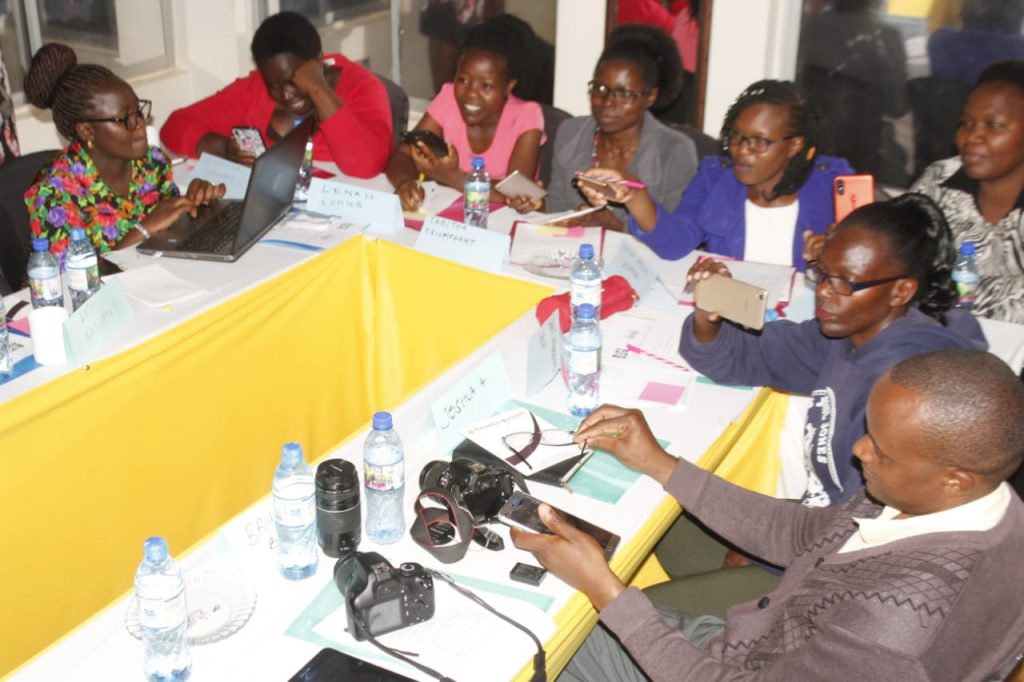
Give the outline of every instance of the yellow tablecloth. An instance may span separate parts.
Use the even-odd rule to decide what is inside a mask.
[[[0,450],[7,460],[0,481],[0,603],[5,611],[0,632],[0,676],[129,590],[145,537],[164,534],[174,552],[180,553],[267,492],[282,442],[299,441],[312,461],[367,422],[372,411],[393,406],[517,318],[550,291],[546,287],[482,273],[387,243],[357,238],[119,355],[91,364],[3,404],[0,410]]]

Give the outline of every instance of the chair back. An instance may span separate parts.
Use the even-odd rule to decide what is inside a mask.
[[[40,169],[52,160],[58,150],[45,150],[18,157],[8,157],[4,164],[0,166],[0,273],[12,290],[18,290],[25,284],[27,261],[31,248],[31,236],[28,220],[28,215],[23,196],[33,182]]]
[[[375,74],[385,87],[387,93],[392,115],[393,131],[396,148],[406,131],[409,117],[409,99],[403,88],[388,78],[379,74]]]
[[[694,143],[698,159],[703,159],[709,156],[717,156],[720,152],[720,148],[717,139],[707,134],[688,124],[662,121],[667,126],[682,133]]]
[[[539,176],[545,187],[549,186],[553,162],[555,143],[558,128],[563,122],[572,117],[569,113],[552,105],[541,104],[544,124],[544,133],[547,139],[545,144],[541,146],[539,160]]]

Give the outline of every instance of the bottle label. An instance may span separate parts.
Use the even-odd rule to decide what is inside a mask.
[[[32,298],[44,300],[52,300],[60,298],[62,294],[59,275],[40,279],[29,279],[29,285]]]
[[[596,308],[600,306],[602,290],[600,280],[594,280],[594,283],[579,284],[573,283],[571,287],[571,305],[577,307],[582,304],[586,303],[592,305]]]
[[[969,305],[973,305],[976,299],[977,282],[965,281],[960,281],[955,283],[958,294],[958,305],[962,306]]]
[[[571,373],[578,374],[587,375],[595,373],[599,370],[600,354],[600,349],[588,350],[579,350],[571,349],[569,359],[569,368]]]
[[[383,492],[401,488],[404,484],[404,462],[400,461],[390,465],[373,465],[364,461],[364,476],[365,486],[369,489]]]
[[[94,256],[91,260],[86,260],[80,264],[73,264],[69,261],[66,269],[68,276],[69,288],[80,291],[84,291],[90,289],[90,282],[97,282],[99,278],[98,268],[98,264]]]
[[[274,496],[273,503],[275,519],[280,525],[292,527],[303,527],[315,522],[315,500],[312,494],[307,497],[299,499],[287,499]]]
[[[184,589],[171,599],[156,599],[144,598],[137,595],[139,622],[142,627],[161,630],[176,627],[188,618]]]

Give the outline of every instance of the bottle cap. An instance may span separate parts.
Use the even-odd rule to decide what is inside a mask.
[[[592,259],[594,256],[594,249],[592,244],[588,243],[582,243],[579,248],[579,257],[584,260],[588,259]]]
[[[144,555],[145,559],[152,563],[159,563],[164,561],[167,557],[169,553],[167,544],[164,538],[160,536],[155,536],[147,539],[144,543]]]
[[[975,255],[976,251],[975,243],[969,240],[964,242],[960,245],[959,252],[962,255]]]
[[[588,303],[584,303],[579,305],[577,309],[577,317],[580,319],[593,319],[595,315],[594,305]]]
[[[474,156],[472,162],[472,169],[483,169],[485,166],[485,159],[481,156]]]
[[[42,237],[33,239],[32,244],[32,248],[34,252],[41,252],[48,251],[49,247],[49,243],[48,238]]]
[[[300,443],[288,442],[282,448],[282,456],[281,463],[290,466],[294,466],[303,461],[303,453]]]
[[[86,238],[85,228],[72,228],[70,231],[70,236],[72,241],[78,241],[87,239]]]
[[[390,430],[393,424],[392,415],[388,412],[382,412],[375,412],[372,419],[372,426],[374,430]]]

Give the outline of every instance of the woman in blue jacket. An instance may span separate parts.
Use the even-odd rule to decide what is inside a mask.
[[[721,156],[705,158],[674,211],[670,212],[646,192],[617,184],[613,201],[624,204],[629,211],[628,230],[664,259],[679,259],[698,247],[731,258],[790,265],[804,270],[803,249],[806,235],[824,232],[833,221],[832,181],[836,176],[853,172],[846,160],[817,155],[818,116],[812,104],[793,82],[762,80],[748,87],[730,107],[721,130]],[[621,180],[616,170],[593,168],[586,175]],[[597,191],[584,189],[589,202],[597,206],[609,200]]]

